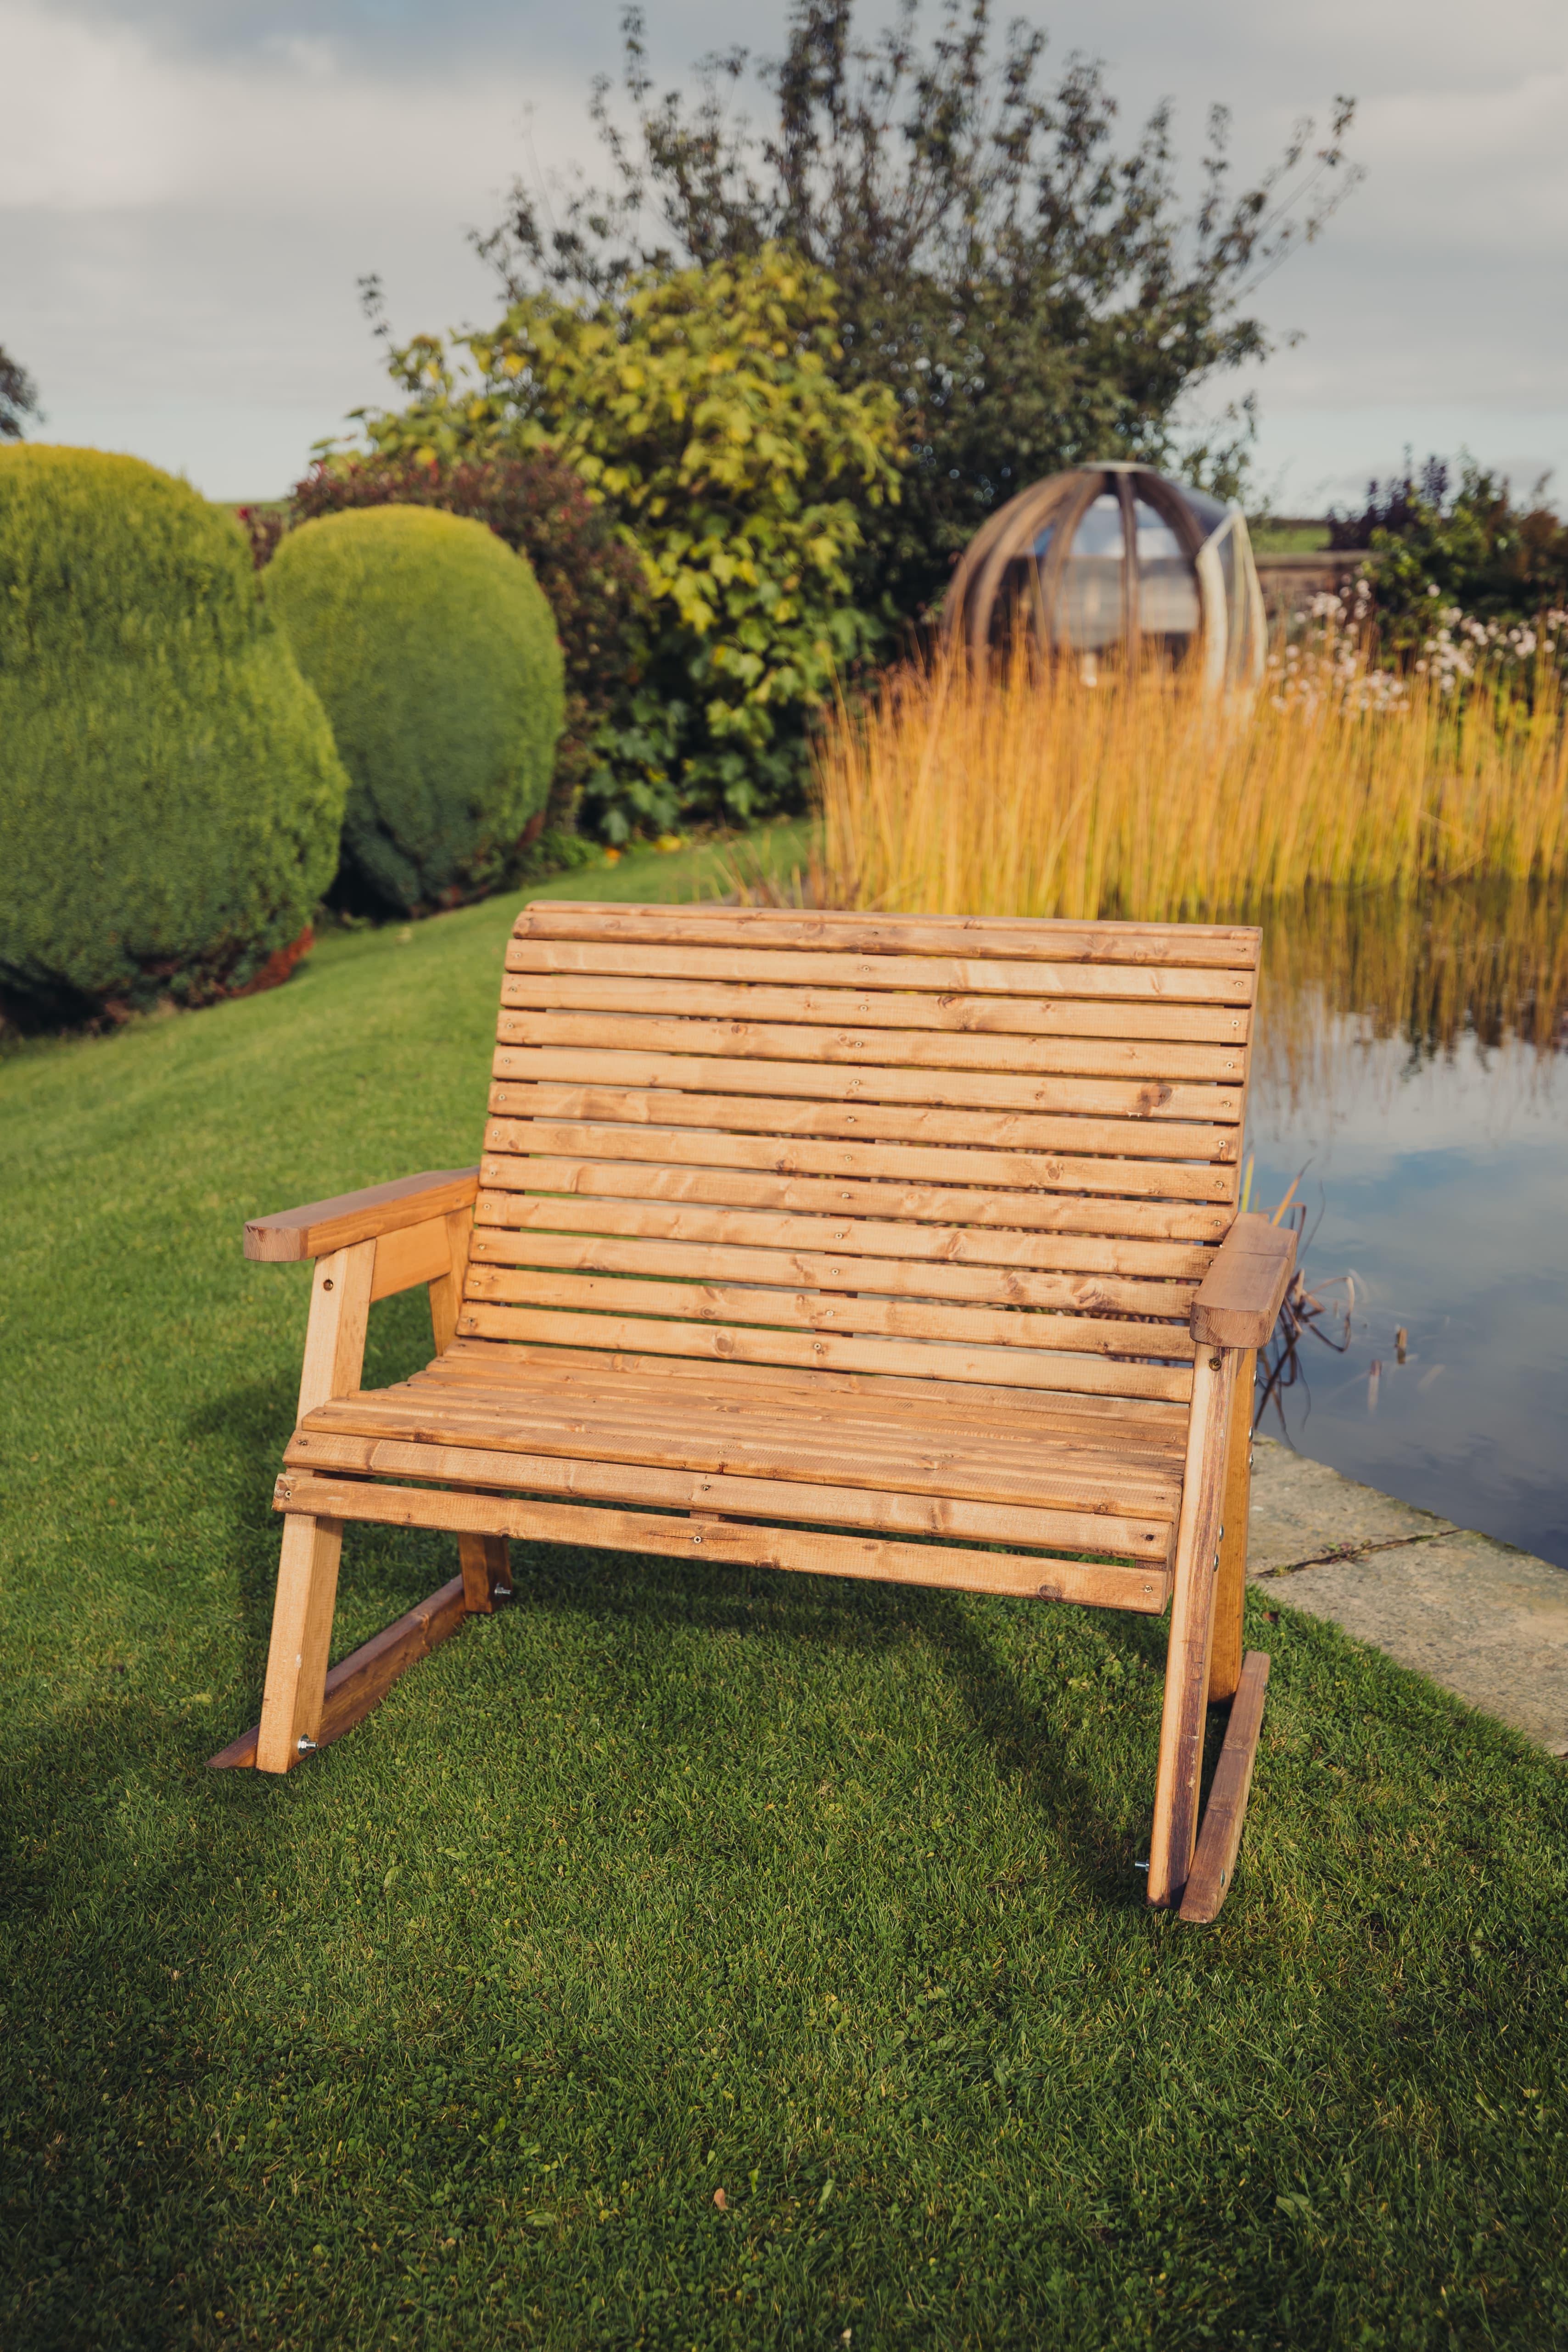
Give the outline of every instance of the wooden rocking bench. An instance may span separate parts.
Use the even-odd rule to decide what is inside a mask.
[[[1293,1265],[1294,1236],[1236,1208],[1260,935],[1256,929],[555,903],[526,908],[509,941],[484,1158],[477,1169],[418,1176],[248,1224],[248,1256],[316,1261],[297,1425],[275,1493],[285,1529],[260,1726],[212,1760],[283,1773],[362,1720],[405,1666],[510,1591],[509,1538],[555,1541],[1159,1612],[1172,1607],[1147,1896],[1212,1919],[1229,1886],[1259,1731],[1268,1657],[1242,1653],[1253,1352],[1270,1334]],[[348,1521],[456,1531],[462,1574],[328,1672],[339,1552]],[[384,1391],[360,1390],[367,1312],[376,1299],[427,1283],[437,1352],[423,1372]],[[1232,1703],[1201,1838],[1197,1823],[1206,1704]]]

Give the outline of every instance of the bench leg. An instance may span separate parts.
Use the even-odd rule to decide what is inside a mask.
[[[1228,1433],[1223,1501],[1223,1527],[1215,1602],[1215,1622],[1208,1686],[1209,1703],[1232,1699],[1238,1686],[1243,1659],[1243,1624],[1250,1492],[1251,1433],[1257,1351],[1238,1351],[1234,1400]]]
[[[301,1516],[286,1517],[256,1758],[258,1770],[285,1774],[300,1759],[300,1739],[315,1742],[321,1727],[343,1530],[342,1522]]]
[[[1178,1916],[1184,1924],[1210,1924],[1216,1916],[1230,1888],[1246,1812],[1254,1762],[1260,1735],[1270,1659],[1266,1653],[1248,1653],[1243,1663],[1223,1746]]]
[[[1176,1558],[1149,1870],[1148,1900],[1155,1907],[1179,1906],[1194,1854],[1207,1693],[1226,1444],[1232,1415],[1239,1350],[1203,1347],[1196,1357]]]
[[[464,1607],[467,1613],[492,1613],[495,1600],[510,1598],[512,1584],[508,1538],[460,1532],[458,1543],[464,1593]]]

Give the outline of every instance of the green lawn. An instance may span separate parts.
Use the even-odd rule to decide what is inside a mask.
[[[307,1276],[242,1260],[246,1214],[477,1155],[507,902],[418,926],[331,937],[283,991],[101,1039],[29,1045],[0,1066],[5,1295],[4,2261],[4,2347],[835,2347],[1550,2346],[1568,2338],[1563,2035],[1568,1770],[1313,1621],[1254,1612],[1275,1672],[1239,1884],[1216,1928],[1186,1930],[1141,1903],[1164,1627],[1130,1618],[519,1545],[519,1600],[413,1671],[364,1727],[283,1782],[205,1770],[205,1758],[257,1716],[279,1531],[268,1500],[297,1383]],[[454,1572],[442,1540],[363,1530],[347,1543],[337,1637],[347,1648]],[[689,895],[692,860],[644,856],[562,883],[561,895]],[[369,1381],[422,1360],[420,1301],[374,1310]]]

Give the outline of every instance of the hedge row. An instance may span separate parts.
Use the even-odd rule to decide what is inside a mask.
[[[84,450],[23,446],[0,449],[0,996],[34,1017],[77,1019],[133,1008],[163,995],[195,1003],[280,978],[309,940],[312,913],[338,873],[378,905],[405,911],[477,893],[500,878],[528,820],[543,807],[562,713],[562,659],[548,606],[531,572],[482,523],[404,508],[322,519],[294,532],[264,600],[240,527],[184,484],[135,459]]]

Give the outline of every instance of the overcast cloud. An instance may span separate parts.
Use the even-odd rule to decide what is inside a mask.
[[[491,224],[515,171],[597,163],[584,105],[590,74],[616,65],[618,2],[344,0],[308,6],[288,0],[0,0],[0,341],[35,373],[48,417],[41,436],[135,451],[222,498],[276,495],[304,469],[310,446],[386,388],[355,299],[359,276],[379,271],[400,333],[493,315],[492,280],[464,243],[464,228]],[[1559,502],[1568,501],[1568,18],[1560,0],[1500,0],[1488,11],[1446,0],[1321,0],[1311,9],[1192,0],[1179,10],[1135,0],[1026,2],[1019,12],[1047,27],[1058,61],[1075,47],[1103,57],[1130,124],[1164,94],[1176,100],[1179,145],[1193,153],[1211,100],[1234,109],[1238,170],[1268,161],[1303,110],[1324,119],[1339,89],[1362,100],[1353,147],[1369,177],[1321,241],[1268,281],[1259,306],[1276,331],[1303,333],[1255,377],[1264,408],[1262,469],[1285,509],[1310,512],[1397,463],[1405,444],[1451,454],[1462,444],[1522,482],[1552,467]],[[661,86],[708,48],[742,40],[765,55],[781,46],[785,0],[648,0],[650,46]]]

